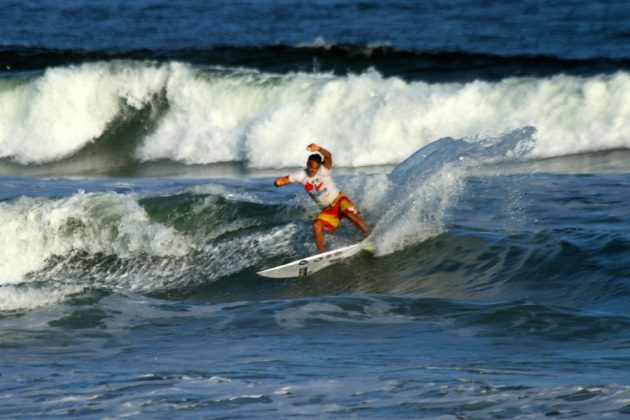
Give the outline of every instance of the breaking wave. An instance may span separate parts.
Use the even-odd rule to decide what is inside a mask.
[[[120,159],[138,162],[165,160],[187,165],[223,162],[243,162],[250,168],[291,167],[302,163],[304,145],[316,140],[334,151],[338,165],[353,167],[399,163],[416,150],[444,137],[475,139],[494,137],[513,129],[531,125],[537,129],[532,156],[543,158],[630,147],[630,75],[624,71],[587,77],[562,75],[545,78],[513,77],[494,82],[482,81],[447,83],[410,82],[397,77],[385,77],[375,71],[340,76],[324,73],[302,73],[276,74],[253,71],[202,67],[177,62],[153,63],[115,60],[48,69],[40,73],[24,73],[0,79],[0,159],[22,165],[39,165],[88,154],[104,160],[113,155]]]

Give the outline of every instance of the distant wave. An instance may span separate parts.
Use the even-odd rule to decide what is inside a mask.
[[[205,49],[106,51],[67,49],[53,49],[26,47],[0,47],[0,72],[13,71],[40,70],[51,67],[117,59],[165,61],[178,61],[194,64],[248,68],[266,72],[282,73],[295,72],[329,72],[342,76],[351,73],[360,73],[372,68],[387,77],[396,76],[409,80],[420,80],[435,82],[484,80],[493,81],[508,77],[521,76],[541,77],[562,74],[587,76],[630,69],[630,59],[571,59],[548,56],[505,56],[452,51],[417,51],[401,49],[386,45],[367,46],[329,43],[320,40],[312,43],[295,46],[281,44],[256,47],[221,46]]]
[[[55,162],[81,155],[142,161],[168,160],[184,164],[209,164],[221,162],[244,162],[251,168],[291,167],[303,163],[304,145],[316,140],[333,150],[340,166],[354,167],[399,163],[419,148],[446,136],[470,139],[492,137],[516,128],[533,125],[537,131],[532,157],[549,157],[630,147],[630,74],[625,72],[587,77],[560,75],[549,78],[514,77],[495,82],[440,83],[410,82],[395,77],[387,78],[375,71],[346,76],[318,73],[300,73],[278,74],[219,68],[212,69],[177,62],[161,63],[115,60],[62,67],[0,79],[0,158],[26,165]]]

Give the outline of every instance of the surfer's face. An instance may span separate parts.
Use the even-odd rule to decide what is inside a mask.
[[[316,175],[321,165],[321,164],[316,161],[312,160],[308,160],[310,161],[307,161],[307,169],[308,175],[312,177]]]

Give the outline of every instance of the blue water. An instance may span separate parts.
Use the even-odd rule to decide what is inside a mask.
[[[363,45],[388,44],[398,48],[429,52],[454,51],[474,52],[498,55],[546,55],[567,58],[630,58],[630,27],[627,1],[588,1],[572,0],[555,3],[536,1],[509,1],[494,3],[471,0],[450,0],[422,2],[407,0],[388,2],[332,0],[301,2],[291,0],[273,1],[217,1],[206,4],[184,0],[165,2],[158,0],[131,2],[116,0],[99,4],[78,0],[60,3],[51,0],[28,2],[8,0],[0,15],[5,23],[0,31],[1,45],[93,50],[166,49],[204,48],[222,45],[236,46],[251,45],[260,46],[282,43],[292,45],[312,42],[319,38],[331,42]]]
[[[166,2],[156,0],[135,2],[4,2],[0,32],[0,417],[160,418],[347,417],[372,418],[619,418],[630,414],[630,164],[630,9],[626,2],[421,2]],[[306,144],[316,140],[334,153],[336,183],[356,202],[373,231],[374,254],[363,253],[306,278],[275,280],[258,277],[255,272],[315,253],[311,224],[317,208],[299,187],[274,188],[272,180],[304,164]],[[329,249],[358,242],[363,236],[346,220],[326,239]]]

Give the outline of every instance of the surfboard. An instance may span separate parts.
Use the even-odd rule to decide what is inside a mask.
[[[364,250],[372,252],[374,248],[370,242],[363,241],[359,243],[340,248],[275,267],[265,270],[257,272],[258,275],[271,278],[281,278],[304,277],[314,273],[323,269],[342,260],[352,256]]]

